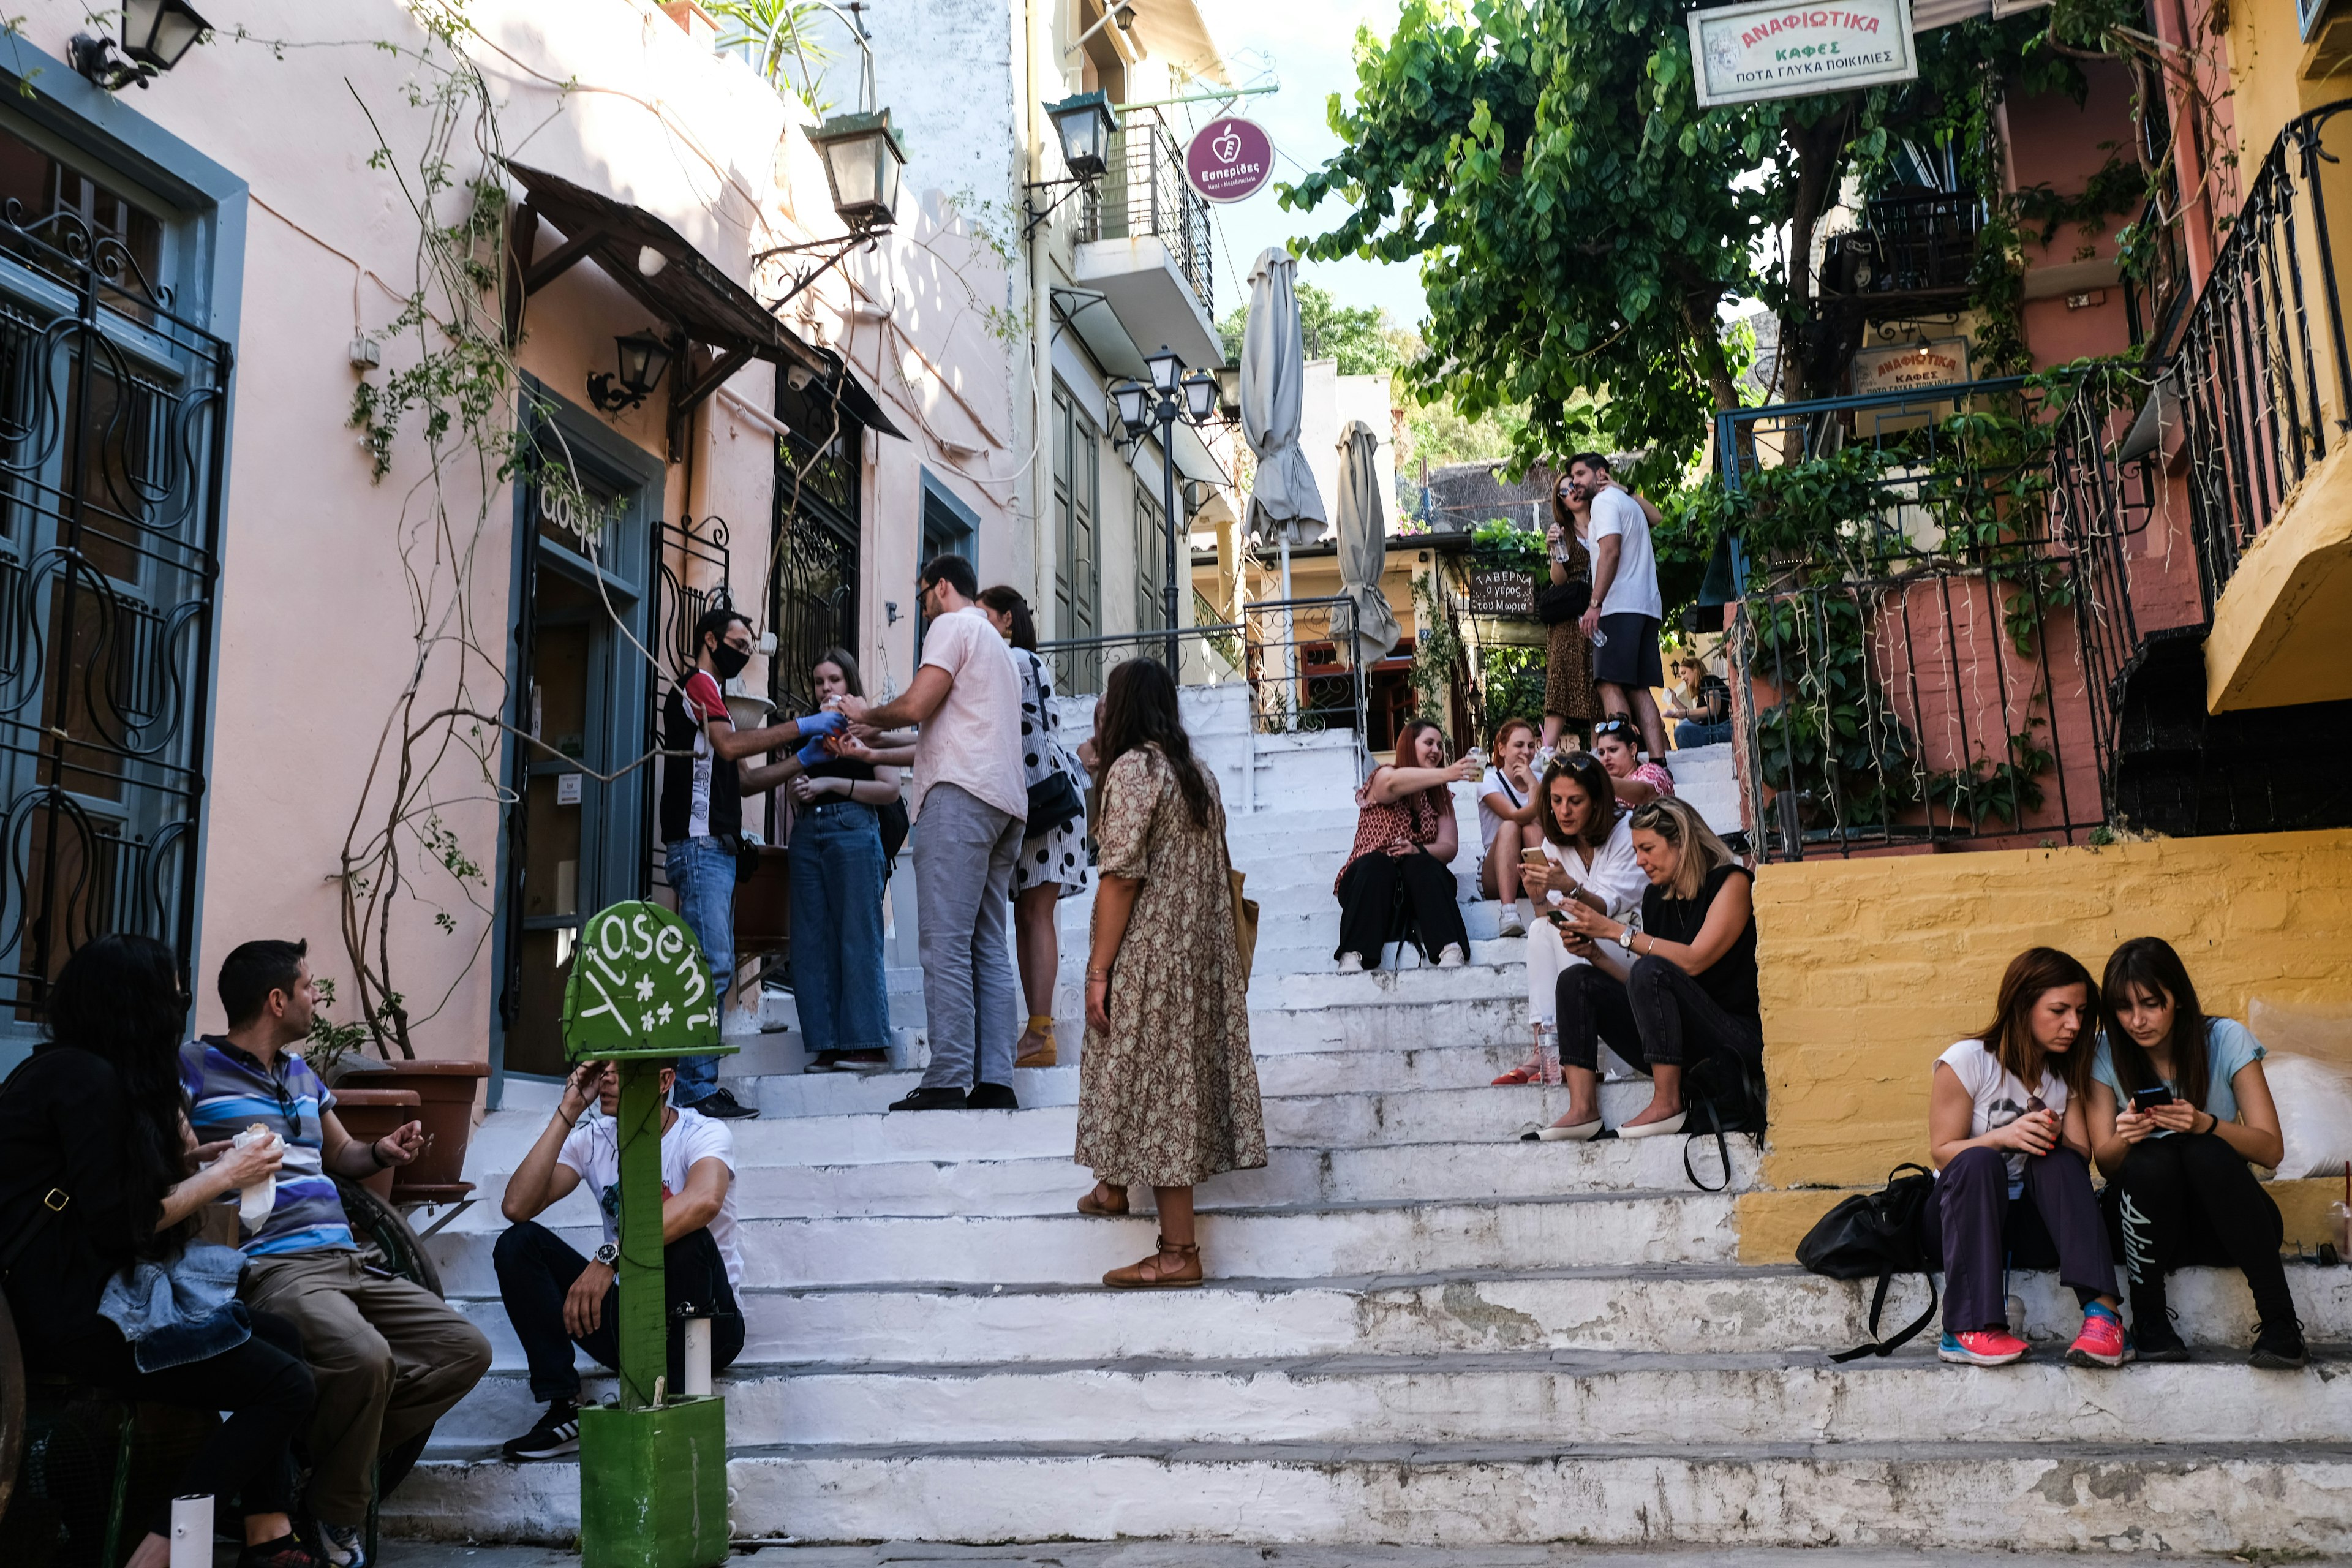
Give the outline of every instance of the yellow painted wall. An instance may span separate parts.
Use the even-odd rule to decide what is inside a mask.
[[[1936,1056],[1987,1021],[2002,969],[2020,949],[2043,943],[2071,951],[2096,974],[2119,942],[2137,935],[2160,935],[2179,949],[2209,1011],[2245,1018],[2252,1000],[2352,1013],[2352,830],[2167,840],[2105,847],[1924,855],[1765,866],[1756,886],[1765,1048],[1772,1115],[1762,1179],[1769,1189],[1876,1186],[1896,1163],[1924,1160],[1929,1073]],[[1804,1229],[1840,1193],[1761,1192],[1740,1204],[1744,1257],[1786,1259]],[[2296,1198],[2289,1217],[2314,1227],[2325,1215],[2321,1202]]]
[[[2206,648],[2209,709],[2213,712],[2352,699],[2352,662],[2344,656],[2347,635],[2352,635],[2352,444],[2341,445],[2309,476],[2274,521],[2255,537],[2218,601]]]

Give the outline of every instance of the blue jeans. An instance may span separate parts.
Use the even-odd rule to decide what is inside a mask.
[[[1711,724],[1685,720],[1678,722],[1674,742],[1678,750],[1727,742],[1732,740],[1732,726],[1728,720]]]
[[[733,900],[737,879],[734,853],[714,837],[700,837],[668,845],[666,853],[667,878],[677,899],[680,915],[698,939],[712,971],[712,983],[723,1015],[728,986],[734,969]],[[715,1056],[679,1057],[671,1102],[680,1108],[695,1106],[717,1089],[719,1058]]]
[[[827,800],[799,812],[789,845],[792,977],[801,1031],[809,1052],[884,1049],[888,1037],[881,906],[885,873],[875,807],[845,800]]]

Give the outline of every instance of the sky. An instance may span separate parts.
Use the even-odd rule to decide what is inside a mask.
[[[1235,110],[1266,129],[1276,149],[1276,179],[1296,182],[1339,150],[1339,143],[1327,126],[1327,100],[1332,92],[1352,95],[1356,79],[1351,50],[1360,24],[1385,37],[1397,17],[1397,0],[1196,0],[1211,33],[1232,68],[1236,86],[1278,78],[1280,91],[1242,100]],[[1220,247],[1214,294],[1220,318],[1246,298],[1245,275],[1260,250],[1297,237],[1316,235],[1337,224],[1342,210],[1331,200],[1307,214],[1283,209],[1269,187],[1250,199],[1213,208]],[[1401,326],[1417,326],[1424,312],[1417,264],[1386,265],[1348,258],[1337,262],[1302,262],[1298,277],[1328,289],[1342,306],[1383,308]],[[1186,105],[1197,124],[1207,123],[1215,104]]]

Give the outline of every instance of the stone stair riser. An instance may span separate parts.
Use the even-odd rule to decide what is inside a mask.
[[[2352,1458],[2288,1451],[2178,1460],[2069,1454],[1969,1456],[1965,1449],[1916,1455],[1594,1453],[1451,1458],[1440,1447],[1420,1456],[1327,1452],[1296,1459],[1214,1449],[1197,1456],[742,1456],[729,1464],[738,1531],[762,1529],[806,1542],[908,1541],[971,1542],[1140,1539],[1457,1545],[1476,1542],[2044,1550],[2167,1550],[2184,1552],[2309,1554],[2352,1551]],[[576,1466],[426,1463],[391,1501],[387,1514],[404,1533],[562,1542],[577,1530]]]

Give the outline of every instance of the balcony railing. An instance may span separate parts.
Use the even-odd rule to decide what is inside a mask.
[[[1261,733],[1285,733],[1350,729],[1359,736],[1359,752],[1368,729],[1368,689],[1364,662],[1355,652],[1349,599],[1335,596],[1245,603],[1240,621],[1167,629],[1152,629],[1041,643],[1036,649],[1052,670],[1057,693],[1064,697],[1098,695],[1105,691],[1110,669],[1131,658],[1165,659],[1171,640],[1177,645],[1176,678],[1185,686],[1248,682],[1255,728]]]
[[[2188,319],[2179,347],[2160,377],[2158,396],[2176,400],[2186,440],[2189,499],[2207,616],[2254,538],[2275,519],[2296,485],[2341,441],[2352,411],[2352,357],[2348,357],[2329,206],[2332,195],[2339,214],[2352,212],[2352,194],[2344,190],[2352,125],[2331,132],[2331,127],[2352,105],[2344,99],[2290,121],[2267,153]]]
[[[1214,317],[1210,205],[1191,189],[1184,176],[1183,150],[1157,110],[1130,110],[1110,142],[1108,173],[1084,200],[1079,237],[1083,240],[1158,237],[1167,246],[1172,260],[1209,315]]]

